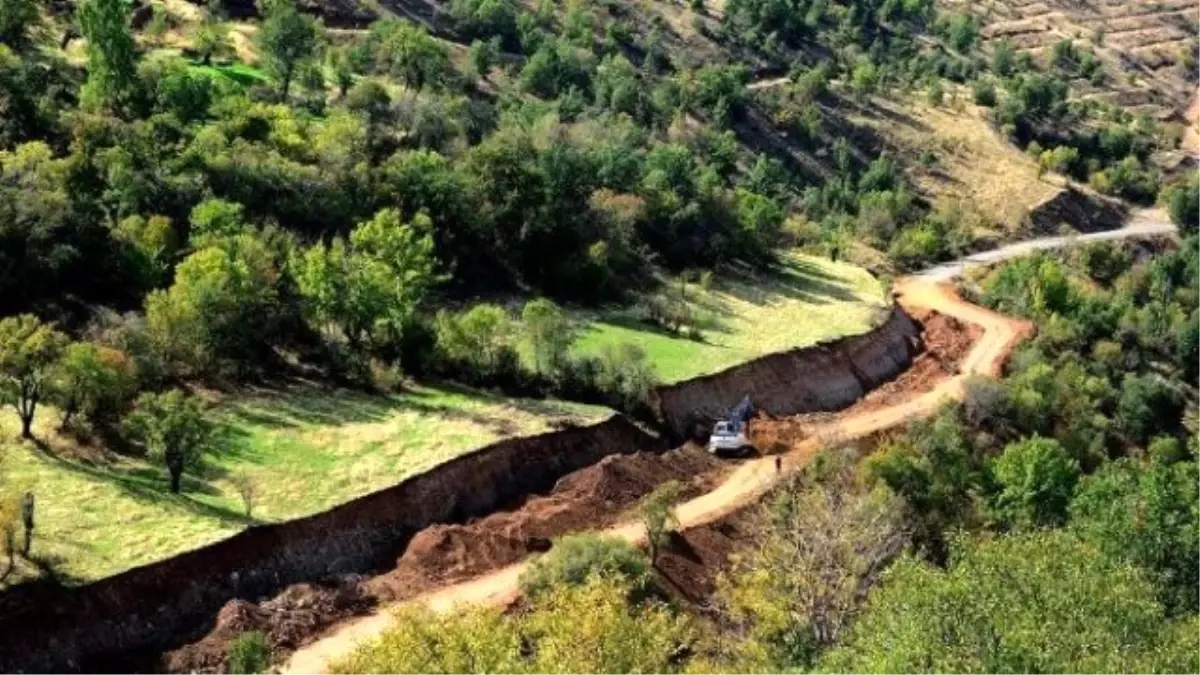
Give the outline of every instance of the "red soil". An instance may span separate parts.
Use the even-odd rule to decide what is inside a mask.
[[[752,439],[757,448],[766,453],[786,452],[803,440],[831,427],[831,423],[841,418],[893,406],[912,399],[916,395],[932,390],[940,382],[959,374],[964,359],[983,332],[982,327],[924,308],[910,309],[911,316],[922,325],[922,339],[926,349],[915,358],[910,368],[895,379],[878,387],[849,408],[835,413],[813,413],[778,419],[761,416],[751,422]]]

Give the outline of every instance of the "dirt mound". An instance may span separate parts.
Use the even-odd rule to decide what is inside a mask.
[[[679,594],[686,602],[699,607],[707,606],[715,591],[718,575],[730,567],[730,555],[740,548],[744,548],[753,541],[753,508],[743,508],[717,521],[673,535],[669,546],[660,553],[656,568],[666,583],[660,584],[667,590]]]
[[[921,324],[921,338],[926,349],[914,359],[910,368],[896,378],[880,386],[846,410],[839,413],[813,413],[780,419],[760,416],[751,423],[752,441],[760,451],[771,453],[784,452],[815,433],[817,428],[846,415],[868,412],[899,404],[914,396],[930,391],[941,381],[958,374],[960,366],[973,345],[984,333],[978,325],[963,322],[947,315],[927,310],[911,311],[914,320]]]
[[[549,494],[530,498],[513,510],[494,514],[462,525],[441,525],[425,529],[414,537],[399,560],[394,571],[367,582],[372,594],[386,599],[404,599],[434,587],[462,580],[517,562],[531,553],[548,550],[552,538],[574,531],[602,527],[615,522],[640,499],[666,481],[679,480],[685,483],[685,499],[705,492],[716,484],[729,466],[696,446],[686,446],[662,454],[646,453],[608,457],[596,464],[561,478]]]
[[[275,651],[290,651],[299,646],[302,641],[339,619],[362,612],[372,605],[373,601],[361,592],[356,583],[350,582],[333,587],[302,584],[293,585],[277,596],[257,604],[240,599],[229,601],[218,613],[213,630],[201,640],[164,655],[162,664],[168,672],[225,673],[228,646],[238,636],[247,631],[262,631]]]

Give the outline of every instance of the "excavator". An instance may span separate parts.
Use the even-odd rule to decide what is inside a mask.
[[[755,450],[749,439],[749,422],[753,414],[754,408],[750,398],[747,394],[742,400],[730,413],[727,419],[719,421],[715,424],[708,443],[708,451],[715,455],[744,456],[753,453]]]

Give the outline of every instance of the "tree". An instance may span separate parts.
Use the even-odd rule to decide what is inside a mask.
[[[247,233],[230,237],[192,253],[176,267],[174,282],[170,288],[152,292],[146,299],[146,319],[149,332],[158,349],[183,372],[208,374],[219,370],[245,372],[266,358],[288,308],[280,302],[280,272],[275,253],[257,235]]]
[[[659,552],[669,544],[671,536],[680,525],[674,510],[676,504],[681,498],[684,488],[683,483],[673,480],[660,485],[639,504],[638,510],[646,530],[650,561],[652,566],[657,564]]]
[[[185,470],[193,469],[199,465],[204,455],[211,448],[214,438],[215,428],[207,419],[198,401],[179,390],[174,389],[164,393],[147,392],[138,397],[134,410],[126,419],[127,429],[132,436],[144,444],[151,459],[163,463],[169,473],[171,493],[180,493],[182,476]]]
[[[352,54],[348,47],[342,46],[330,49],[327,53],[327,64],[337,87],[339,97],[345,99],[350,88],[354,81],[355,67]]]
[[[219,2],[215,0],[210,0],[194,38],[193,48],[199,54],[204,65],[210,65],[214,58],[225,58],[233,54],[233,45],[229,35],[229,27],[222,19]]]
[[[551,374],[557,371],[567,359],[570,347],[574,339],[574,329],[565,313],[554,303],[548,299],[540,298],[526,303],[522,311],[521,326],[527,340],[531,346],[538,371],[544,374]]]
[[[1198,493],[1197,466],[1193,459],[1168,465],[1157,461],[1145,462],[1127,458],[1104,465],[1096,474],[1083,479],[1070,506],[1069,528],[1110,558],[1134,564],[1145,570],[1158,586],[1158,596],[1175,614],[1196,613],[1200,581],[1200,497]]]
[[[410,88],[421,89],[428,86],[438,90],[443,87],[453,72],[453,67],[447,47],[430,35],[424,27],[408,21],[398,20],[383,20],[371,23],[370,32],[360,48],[364,58],[376,72],[387,73],[399,78]]]
[[[1197,173],[1193,173],[1169,189],[1167,199],[1171,220],[1185,235],[1195,233],[1200,227],[1200,178]]]
[[[1076,148],[1069,146],[1058,146],[1051,150],[1044,151],[1039,158],[1039,176],[1048,171],[1063,174],[1067,174],[1078,159],[1079,155]]]
[[[320,25],[312,18],[302,14],[296,9],[293,0],[262,0],[260,10],[264,18],[256,37],[265,68],[279,84],[282,98],[286,100],[294,77],[301,67],[313,60],[319,50],[322,30]]]
[[[31,428],[37,408],[43,397],[55,363],[67,342],[67,338],[50,324],[43,323],[32,315],[24,314],[0,320],[0,376],[3,380],[3,394],[6,401],[15,407],[21,422],[21,437],[27,439],[33,439]]]
[[[396,209],[384,209],[371,220],[359,224],[351,234],[348,242],[338,237],[329,245],[317,244],[305,252],[296,278],[311,321],[319,328],[336,327],[354,347],[372,339],[397,340],[406,322],[410,319],[431,288],[440,280],[437,274],[432,239],[427,233],[431,226],[427,217],[420,213],[409,223],[404,223]]]
[[[242,502],[246,518],[252,518],[253,509],[258,495],[258,483],[253,477],[245,473],[240,473],[233,476],[230,480],[239,496]]]
[[[116,112],[122,111],[132,104],[137,92],[136,46],[129,22],[131,6],[126,0],[86,0],[77,7],[77,20],[81,31],[87,42],[88,62],[87,66],[88,78],[82,92],[82,99],[93,106],[100,107]]]
[[[497,62],[500,52],[500,42],[498,36],[487,40],[473,40],[470,45],[468,55],[469,61],[473,70],[480,77],[486,79],[491,67]]]
[[[578,586],[558,585],[539,595],[525,612],[506,614],[493,607],[476,607],[457,612],[435,612],[415,602],[399,609],[391,628],[370,645],[358,650],[343,662],[333,664],[333,673],[520,672],[623,673],[674,672],[680,669],[680,657],[696,647],[697,630],[686,614],[678,615],[663,603],[652,600],[631,604],[629,584],[620,578],[595,574]]]
[[[228,664],[227,672],[233,674],[249,675],[266,672],[269,666],[272,652],[270,644],[266,636],[261,631],[247,631],[240,634],[230,642],[227,653]]]
[[[191,211],[189,217],[190,228],[189,235],[189,243],[196,248],[201,248],[209,244],[216,243],[220,238],[245,233],[248,229],[244,214],[244,208],[241,204],[217,198],[208,198],[198,203]]]
[[[456,316],[444,310],[438,312],[436,321],[437,349],[449,362],[463,365],[486,375],[498,374],[506,366],[506,360],[514,357],[512,342],[514,330],[513,323],[505,309],[497,305],[479,304]]]
[[[993,52],[992,61],[992,70],[998,75],[1002,77],[1006,77],[1013,73],[1015,64],[1015,51],[1010,41],[1006,38],[1000,40],[996,45]]]
[[[1184,376],[1189,383],[1195,383],[1200,372],[1200,312],[1194,310],[1189,316],[1186,322],[1178,328],[1175,338],[1175,350],[1176,362]]]
[[[1061,523],[1065,518],[1067,508],[1080,473],[1078,462],[1069,455],[1056,440],[1035,436],[1029,439],[1009,444],[1001,456],[992,462],[992,471],[1002,487],[995,499],[996,512],[1006,521],[1017,526],[1030,527],[1053,526]]]
[[[1144,443],[1159,432],[1170,428],[1178,419],[1178,415],[1182,404],[1177,393],[1170,384],[1156,374],[1140,375],[1128,373],[1122,381],[1120,397],[1117,404],[1117,414],[1120,424],[1137,443]]]
[[[75,416],[79,415],[94,423],[110,420],[119,413],[133,394],[136,387],[136,370],[134,364],[125,352],[89,342],[76,342],[67,346],[64,353],[55,366],[54,388],[57,401],[63,412],[61,428],[66,429],[70,427]]]
[[[1152,599],[1154,590],[1137,569],[1104,556],[1094,548],[1059,530],[976,540],[959,539],[954,546],[949,566],[945,571],[908,556],[887,571],[883,585],[870,595],[865,609],[842,644],[822,658],[821,669],[826,672],[1193,672],[1200,666],[1197,655],[1195,618],[1178,623],[1166,620],[1162,606]]]
[[[39,4],[38,0],[0,0],[0,44],[7,45],[17,50],[24,48],[29,43],[30,31],[40,23]]]
[[[849,625],[866,590],[876,584],[886,565],[902,551],[910,538],[904,503],[884,486],[866,487],[855,481],[853,453],[826,453],[817,463],[779,489],[758,517],[753,533],[754,547],[736,558],[728,576],[718,584],[718,598],[730,621],[739,628],[730,670],[741,672],[783,672],[810,667],[820,650],[834,644]]]

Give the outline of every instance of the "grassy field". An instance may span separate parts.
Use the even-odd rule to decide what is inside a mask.
[[[16,417],[8,407],[1,412],[0,429],[3,439],[3,479],[11,493],[31,488],[37,498],[34,556],[51,562],[56,571],[74,582],[91,580],[192,549],[233,534],[253,522],[277,521],[309,514],[384,487],[497,439],[549,431],[558,420],[597,421],[609,414],[604,409],[560,402],[501,399],[471,391],[418,386],[389,397],[305,387],[244,396],[219,403],[213,413],[222,428],[220,448],[200,474],[185,478],[183,495],[169,494],[164,469],[128,458],[91,452],[51,436],[57,413],[48,409],[39,414],[38,438],[50,438],[50,451],[17,441]],[[244,474],[258,487],[253,519],[246,518],[233,479]],[[21,569],[22,577],[35,572],[30,567]]]
[[[644,349],[659,378],[667,384],[711,373],[766,354],[868,330],[884,303],[881,285],[862,268],[797,253],[787,254],[780,269],[770,274],[725,275],[714,279],[708,291],[695,284],[689,284],[685,292],[702,331],[700,341],[665,331],[639,319],[634,312],[626,310],[580,315],[585,328],[575,347],[580,354],[597,354],[610,345],[631,341]]]

